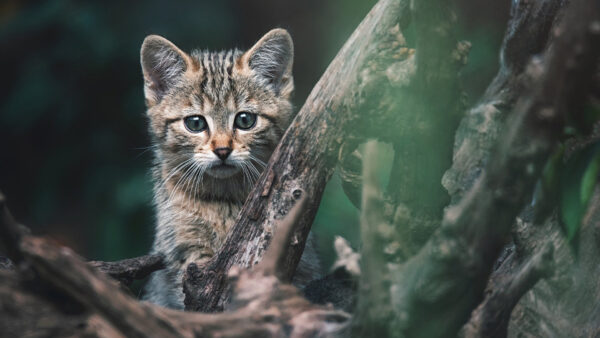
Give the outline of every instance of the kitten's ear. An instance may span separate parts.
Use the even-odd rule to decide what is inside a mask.
[[[293,44],[290,34],[284,29],[273,29],[266,34],[249,50],[245,54],[245,59],[250,69],[254,70],[257,74],[268,81],[278,91],[289,85],[292,81],[293,49]]]
[[[141,63],[144,79],[144,91],[148,108],[160,102],[167,90],[178,81],[178,80],[186,70],[190,63],[190,57],[172,43],[166,39],[157,35],[150,35],[145,38],[141,48]]]

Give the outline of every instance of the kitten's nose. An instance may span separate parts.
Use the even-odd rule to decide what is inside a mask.
[[[212,151],[222,160],[225,161],[232,151],[232,149],[227,147],[220,147],[222,148],[217,148]]]

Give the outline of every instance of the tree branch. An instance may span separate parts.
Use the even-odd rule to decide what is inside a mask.
[[[591,30],[591,23],[599,19],[598,3],[594,1],[572,2],[568,9],[560,29],[555,32],[557,37],[553,46],[545,53],[544,62],[535,59],[528,70],[531,82],[531,92],[524,92],[514,110],[512,118],[497,146],[494,154],[478,182],[459,204],[446,211],[442,227],[419,253],[400,268],[396,275],[395,288],[392,297],[398,322],[394,327],[408,337],[438,337],[450,335],[458,331],[480,299],[491,269],[501,247],[505,244],[508,233],[517,215],[529,200],[539,173],[562,133],[567,113],[579,114],[578,105],[571,104],[587,94],[587,84],[592,75],[589,70],[595,68],[600,49],[599,34]],[[429,325],[425,325],[417,319],[426,317]]]
[[[347,313],[324,306],[314,305],[303,298],[295,287],[281,282],[272,274],[277,272],[276,262],[285,255],[285,245],[290,242],[289,231],[301,213],[304,195],[283,222],[281,230],[275,238],[273,247],[267,251],[268,260],[262,265],[251,271],[238,269],[234,282],[232,312],[215,315],[188,313],[166,309],[147,303],[141,303],[126,293],[113,281],[80,258],[68,248],[58,246],[45,239],[25,235],[14,244],[24,268],[14,271],[0,271],[0,275],[5,283],[0,284],[0,326],[6,336],[22,336],[26,333],[51,336],[57,334],[74,336],[175,337],[217,336],[222,337],[279,337],[286,334],[295,337],[321,336],[326,337],[337,335],[348,327],[350,317]],[[15,237],[14,220],[3,217],[0,221],[0,232]],[[58,303],[63,308],[56,309]]]
[[[176,337],[185,336],[184,332],[162,315],[151,308],[143,305],[120,290],[116,283],[109,280],[97,271],[85,263],[70,250],[66,248],[57,248],[43,239],[27,236],[22,239],[20,247],[22,253],[42,280],[48,282],[54,287],[60,290],[85,306],[91,311],[96,312],[106,319],[120,331],[128,336],[135,337],[148,337],[152,336],[169,337]]]
[[[114,262],[90,261],[88,264],[107,274],[125,285],[130,285],[133,280],[146,278],[150,273],[165,268],[161,255],[148,255]],[[23,259],[19,245],[23,237],[28,235],[31,230],[15,221],[6,204],[6,198],[0,191],[0,243],[5,247],[9,260],[4,260],[1,265],[7,267],[11,267],[13,263],[17,264]]]
[[[1,191],[0,194],[0,225],[0,244],[2,244],[5,249],[9,259],[17,265],[22,259],[18,245],[22,237],[29,233],[28,229],[16,222],[8,209],[5,196]]]
[[[293,193],[294,197],[298,199],[296,203],[291,209],[287,216],[283,219],[277,227],[277,231],[269,248],[265,254],[262,260],[254,269],[255,271],[263,273],[265,275],[272,275],[277,277],[280,279],[285,278],[284,263],[290,243],[292,240],[293,231],[300,217],[306,202],[306,197],[302,195],[302,190],[298,190]]]
[[[87,262],[93,267],[117,280],[125,285],[130,285],[134,280],[143,279],[153,272],[165,268],[163,257],[157,254],[152,254],[134,258],[126,259],[114,262],[93,261]]]
[[[542,0],[538,1],[514,1],[511,10],[511,15],[504,38],[501,50],[499,71],[486,90],[480,101],[472,108],[465,112],[455,136],[455,146],[452,167],[446,171],[442,180],[443,185],[451,195],[452,204],[456,204],[473,186],[487,163],[493,148],[497,143],[507,118],[511,114],[517,100],[530,85],[527,81],[526,66],[533,56],[540,54],[548,47],[552,38],[550,31],[564,5],[565,1],[557,0]]]
[[[358,301],[354,324],[354,335],[359,336],[371,335],[376,336],[388,336],[387,325],[392,318],[391,304],[389,298],[389,274],[383,249],[387,240],[395,230],[384,216],[384,201],[377,170],[380,157],[377,141],[369,141],[365,146],[364,152],[365,156],[363,163],[363,181],[361,215],[361,270]]]
[[[493,291],[487,295],[485,299],[473,313],[470,320],[463,329],[461,336],[465,338],[499,338],[507,336],[508,325],[511,313],[513,309],[522,296],[534,286],[540,279],[550,277],[553,270],[553,248],[552,244],[547,244],[542,250],[535,255],[511,276],[506,278],[503,283],[494,287]]]

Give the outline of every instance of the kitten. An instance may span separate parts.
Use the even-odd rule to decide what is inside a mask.
[[[289,33],[282,29],[274,29],[261,38],[252,48],[245,52],[234,50],[219,52],[197,51],[187,54],[163,37],[151,35],[144,40],[141,50],[141,62],[144,79],[144,90],[152,138],[155,146],[154,187],[157,220],[153,251],[165,255],[167,268],[154,273],[146,289],[145,299],[160,305],[179,309],[183,308],[182,276],[185,269],[190,262],[204,263],[218,251],[252,187],[293,117],[290,99],[294,87],[292,74],[293,44]],[[301,285],[317,277],[319,266],[313,243],[308,243],[295,278],[296,282]]]

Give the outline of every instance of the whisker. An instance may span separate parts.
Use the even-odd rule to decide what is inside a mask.
[[[163,179],[160,186],[159,186],[158,190],[160,190],[166,186],[166,184],[175,174],[185,167],[185,165],[189,164],[193,159],[189,159],[185,161],[184,161],[179,164],[169,172],[169,174],[166,179]]]
[[[244,186],[249,187],[247,186],[252,185],[251,178],[247,167],[245,163],[245,162],[241,161],[243,162],[239,162],[241,166],[244,176],[243,182]]]
[[[256,176],[256,180],[257,179],[259,178],[262,171],[258,170],[252,162],[253,161],[248,161],[247,164],[249,167],[253,172]]]
[[[202,181],[202,179],[206,166],[207,165],[201,164],[199,163],[196,175],[194,177],[194,184],[193,182],[194,189],[193,194],[193,198],[196,198],[198,195],[198,190],[200,185]]]
[[[196,162],[194,165],[194,169],[193,169],[192,173],[188,179],[188,185],[187,184],[186,187],[186,197],[187,195],[187,191],[189,185],[189,189],[191,194],[190,199],[195,199],[195,192],[194,192],[196,184],[196,177],[201,168],[202,165],[200,163]]]
[[[187,193],[191,182],[197,167],[197,163],[193,163],[191,169],[190,173],[187,176],[185,180],[182,185],[183,191],[183,195],[186,200],[188,197],[188,193]]]
[[[192,162],[192,165],[188,167],[184,173],[179,179],[175,185],[172,192],[171,193],[167,202],[168,206],[172,204],[172,200],[174,197],[177,190],[182,182],[185,182],[186,178],[187,178],[194,167],[194,165],[193,167],[194,162]]]
[[[144,154],[151,150],[157,149],[158,147],[158,145],[149,145],[151,146],[143,147],[138,147],[133,149],[136,150],[143,150],[135,156],[134,159],[136,159],[140,157]]]

